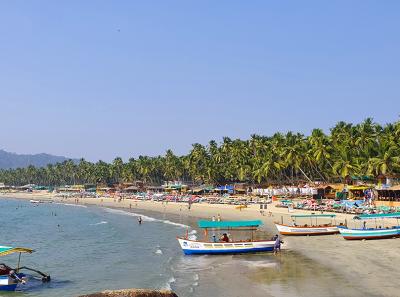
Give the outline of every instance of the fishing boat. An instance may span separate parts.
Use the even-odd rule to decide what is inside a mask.
[[[291,215],[292,221],[292,225],[287,225],[283,224],[283,216],[282,218],[282,222],[280,223],[275,222],[275,225],[281,235],[287,235],[305,236],[314,235],[326,235],[335,234],[339,233],[339,230],[335,223],[332,222],[336,216],[335,214],[307,214],[303,215]],[[310,219],[310,224],[304,224],[298,225],[296,220],[301,218],[304,219]],[[319,224],[317,220],[322,218],[326,219],[330,217],[331,222],[327,224]]]
[[[204,229],[205,241],[199,241],[190,239],[188,235],[184,237],[178,237],[177,239],[185,255],[200,254],[226,254],[249,253],[273,251],[276,240],[253,240],[254,233],[262,223],[260,220],[246,221],[212,221],[200,220],[198,223],[199,228]],[[220,232],[223,231],[251,231],[251,239],[240,241],[235,241],[227,238],[227,233],[223,233],[226,239],[225,241],[217,241],[215,232]],[[209,230],[212,234],[212,240],[209,240]]]
[[[357,240],[382,239],[400,237],[400,227],[399,222],[400,216],[400,212],[395,213],[379,214],[365,214],[356,216],[352,219],[364,221],[363,228],[355,229],[351,229],[344,226],[340,226],[339,230],[344,239],[351,240]],[[397,226],[384,226],[384,219],[397,219]],[[375,220],[375,228],[366,228],[366,220]],[[378,220],[383,220],[380,222],[381,226],[378,226]]]
[[[27,253],[31,254],[34,250],[27,248],[2,246],[1,246],[0,247],[0,256],[6,256],[11,254],[18,253],[18,263],[16,268],[12,268],[4,263],[0,263],[0,291],[15,291],[19,284],[24,284],[29,280],[29,275],[21,272],[21,270],[27,270],[35,273],[39,275],[42,282],[46,282],[50,281],[50,276],[41,272],[41,271],[27,267],[20,267],[21,253]]]

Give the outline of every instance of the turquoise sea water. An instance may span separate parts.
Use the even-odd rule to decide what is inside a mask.
[[[71,204],[43,204],[35,205],[27,201],[1,198],[0,203],[0,245],[20,246],[34,248],[36,253],[22,256],[22,265],[36,268],[50,274],[53,280],[49,283],[43,284],[39,281],[33,281],[28,285],[20,286],[19,292],[7,293],[0,292],[0,297],[23,297],[49,296],[71,297],[107,289],[134,288],[172,288],[181,297],[204,297],[208,296],[229,297],[239,296],[262,297],[272,296],[277,297],[305,296],[310,297],[359,297],[373,296],[358,286],[354,280],[350,280],[292,251],[285,251],[276,257],[270,253],[252,255],[200,256],[183,256],[175,236],[184,234],[188,228],[192,237],[197,236],[196,231],[187,226],[194,226],[197,219],[149,212],[142,213],[143,224],[139,226],[136,214],[126,210],[111,209]],[[10,255],[0,258],[0,262],[16,267],[18,255]]]

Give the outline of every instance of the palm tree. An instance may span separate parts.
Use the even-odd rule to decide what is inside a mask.
[[[400,154],[398,149],[395,145],[388,143],[382,143],[378,148],[378,152],[377,156],[370,158],[368,162],[368,174],[373,174],[377,175],[384,174],[393,173],[400,168]]]
[[[338,157],[334,160],[333,168],[332,169],[334,174],[338,174],[340,177],[344,178],[349,175],[358,174],[360,173],[360,164],[356,161],[358,160],[354,158],[349,154],[350,150],[346,149],[347,148],[343,148],[337,153],[339,153]]]

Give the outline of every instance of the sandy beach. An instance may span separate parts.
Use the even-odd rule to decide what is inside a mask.
[[[370,241],[346,241],[339,235],[332,235],[328,236],[308,237],[284,237],[284,249],[294,251],[309,259],[313,260],[350,280],[356,288],[367,293],[371,296],[399,296],[397,279],[400,274],[400,257],[398,253],[400,246],[400,239],[393,239]],[[239,210],[232,205],[208,204],[192,204],[190,211],[185,203],[167,203],[148,201],[123,200],[119,202],[111,198],[84,198],[79,200],[79,204],[91,205],[114,208],[125,208],[135,212],[147,211],[202,218],[210,218],[219,214],[223,220],[246,219],[261,219],[264,223],[263,228],[273,234],[278,233],[272,222],[283,220],[288,222],[290,216],[294,212],[288,213],[287,208],[278,208],[273,205],[269,205],[265,216],[261,215],[257,205],[252,205],[247,208]],[[49,199],[55,201],[61,201],[65,203],[75,203],[74,198],[66,199],[56,198],[49,194],[22,194],[1,194],[0,197],[6,197],[24,199]],[[354,225],[351,219],[354,215],[344,214],[337,214],[336,223],[347,221],[350,226]],[[301,214],[307,212],[295,210],[294,214]],[[340,290],[340,283],[337,288]]]

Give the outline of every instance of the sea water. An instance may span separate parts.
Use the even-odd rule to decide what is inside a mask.
[[[347,296],[351,297],[372,296],[355,285],[354,282],[292,251],[284,251],[276,256],[270,253],[252,255],[184,256],[175,237],[187,233],[194,240],[200,231],[195,229],[196,218],[148,212],[139,214],[134,210],[111,209],[100,207],[88,207],[72,203],[32,204],[27,201],[0,198],[0,245],[29,247],[36,251],[32,254],[22,254],[22,265],[38,269],[51,275],[51,282],[45,283],[35,280],[26,285],[20,285],[18,292],[8,293],[0,292],[0,296],[30,296],[69,297],[110,289],[135,288],[173,289],[180,297],[203,297],[210,296],[227,297],[237,296],[262,297],[269,296],[284,297],[301,296],[316,297]],[[18,254],[0,257],[0,262],[15,267],[18,260]],[[138,215],[142,215],[143,223],[138,225]]]

